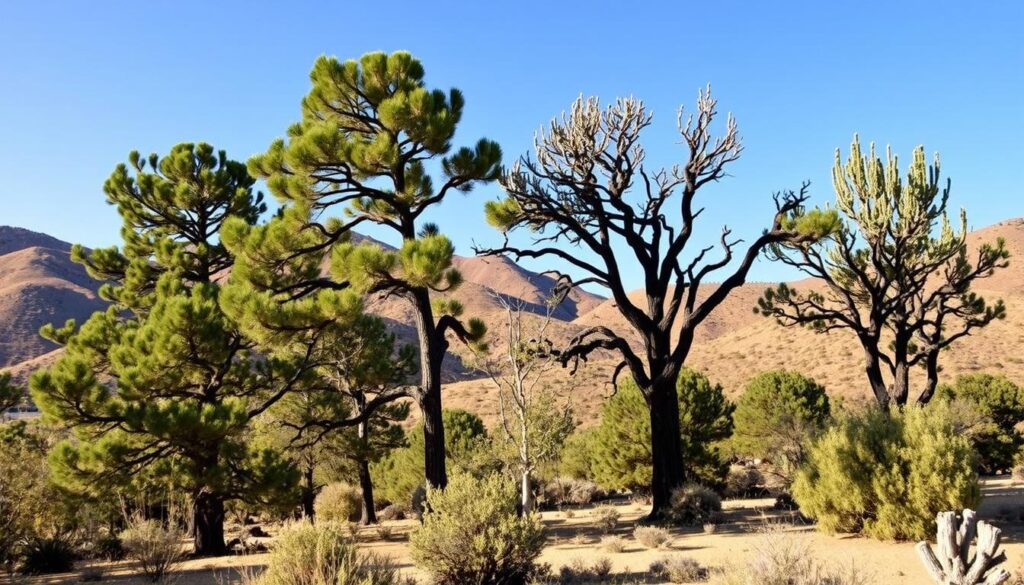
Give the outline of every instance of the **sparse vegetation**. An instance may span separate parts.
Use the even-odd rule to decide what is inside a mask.
[[[324,487],[316,497],[315,504],[316,518],[320,520],[342,524],[360,519],[361,503],[361,494],[355,487],[342,483],[334,483]]]
[[[325,522],[314,525],[304,522],[292,525],[282,532],[272,548],[266,570],[256,578],[254,585],[399,585],[404,583],[400,578],[397,570],[388,559],[373,554],[361,555],[346,535],[344,527],[336,523]]]
[[[707,487],[696,484],[687,484],[673,491],[671,498],[671,519],[676,523],[687,526],[699,525],[716,520],[722,509],[721,500],[717,493]]]
[[[639,526],[634,529],[633,534],[634,539],[648,549],[657,549],[665,545],[670,539],[669,532],[663,528],[652,526]]]
[[[183,533],[172,526],[167,525],[158,520],[135,517],[129,519],[129,527],[121,533],[120,537],[127,555],[138,562],[144,574],[154,583],[161,583],[167,580],[184,557],[182,546]]]

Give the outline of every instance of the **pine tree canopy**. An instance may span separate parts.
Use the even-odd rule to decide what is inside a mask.
[[[130,165],[118,165],[105,186],[109,203],[116,206],[123,219],[123,246],[91,251],[76,246],[74,257],[96,277],[107,281],[103,294],[114,303],[108,310],[96,313],[79,327],[73,320],[61,327],[45,326],[41,334],[66,346],[66,352],[51,368],[37,372],[31,380],[32,395],[47,419],[74,430],[74,438],[60,445],[52,455],[57,477],[67,486],[98,491],[133,482],[138,487],[171,485],[196,493],[214,494],[219,498],[263,502],[291,489],[298,477],[292,465],[272,451],[250,448],[246,436],[250,421],[307,378],[308,367],[298,358],[262,355],[221,308],[221,275],[234,261],[217,234],[229,219],[251,225],[265,208],[243,166],[205,144],[178,144],[167,157],[129,155]]]

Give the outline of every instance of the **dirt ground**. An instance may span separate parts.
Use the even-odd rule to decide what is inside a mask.
[[[549,531],[549,543],[540,560],[556,569],[579,559],[589,564],[603,557],[612,560],[613,574],[621,577],[643,575],[653,561],[678,555],[690,557],[712,570],[746,562],[764,542],[768,531],[777,539],[780,533],[809,547],[819,558],[840,566],[854,566],[871,577],[871,582],[881,584],[929,585],[930,581],[925,575],[911,543],[889,543],[853,536],[831,536],[820,534],[790,513],[772,510],[770,498],[724,501],[724,521],[712,535],[699,530],[673,530],[670,545],[659,550],[647,550],[631,537],[635,521],[646,509],[642,506],[623,501],[615,504],[621,515],[619,526],[613,533],[626,540],[626,549],[618,553],[607,552],[600,544],[607,537],[596,526],[596,513],[593,507],[569,511],[544,512],[542,518]],[[994,522],[1003,529],[1003,546],[1009,559],[1005,566],[1013,572],[1024,565],[1024,488],[1005,477],[985,479],[983,489],[985,496],[979,512],[982,518]],[[266,553],[210,559],[187,560],[181,565],[177,585],[226,585],[239,582],[239,571],[258,570],[267,560]],[[407,520],[384,523],[391,533],[385,541],[376,527],[360,528],[358,536],[361,549],[390,556],[404,573],[425,580],[425,575],[414,567],[408,552],[407,535],[417,524]],[[141,585],[148,582],[138,576],[133,562],[116,563],[79,563],[74,573],[33,578],[22,581],[34,585],[78,583],[83,570],[91,567],[103,570],[103,582],[127,585]]]

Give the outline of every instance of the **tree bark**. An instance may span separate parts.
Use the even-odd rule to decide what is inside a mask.
[[[524,516],[528,514],[532,511],[533,504],[532,499],[532,491],[531,472],[527,469],[522,472],[521,481],[521,515]]]
[[[447,349],[446,342],[436,329],[428,291],[424,289],[413,291],[416,325],[419,338],[421,382],[417,398],[423,422],[424,434],[424,448],[425,480],[430,486],[441,488],[446,487],[447,481],[441,391],[441,365]]]
[[[880,360],[878,356],[877,349],[870,340],[861,339],[862,346],[865,354],[865,371],[872,391],[880,407],[888,411],[890,404],[890,396],[883,377],[881,369]]]
[[[362,507],[360,524],[365,525],[376,524],[378,520],[375,513],[375,508],[372,479],[370,475],[369,462],[363,457],[358,463],[358,473],[361,491]]]
[[[227,549],[224,537],[224,525],[225,513],[223,496],[204,492],[196,497],[193,507],[194,531],[194,555],[199,556],[221,556],[227,554]]]
[[[665,519],[671,510],[671,492],[684,483],[685,474],[681,443],[679,412],[675,378],[662,378],[656,380],[649,394],[652,458],[652,509],[646,520],[653,522]]]
[[[311,522],[314,522],[315,514],[315,508],[316,488],[314,478],[314,469],[312,465],[307,465],[304,471],[304,482],[301,491],[302,506],[303,512],[303,517],[307,519]]]

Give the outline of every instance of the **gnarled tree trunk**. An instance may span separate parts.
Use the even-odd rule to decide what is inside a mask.
[[[1001,530],[985,521],[978,522],[975,511],[965,508],[959,520],[955,511],[941,512],[937,515],[937,555],[927,541],[918,542],[916,548],[925,568],[933,580],[939,585],[1000,585],[1011,577],[1007,571],[996,566],[1006,560],[1005,553],[997,553]],[[977,535],[974,558],[970,556],[971,543]]]
[[[196,498],[193,507],[194,531],[194,555],[199,556],[221,556],[227,554],[227,549],[224,537],[224,523],[225,515],[224,500],[220,495],[202,491]]]

